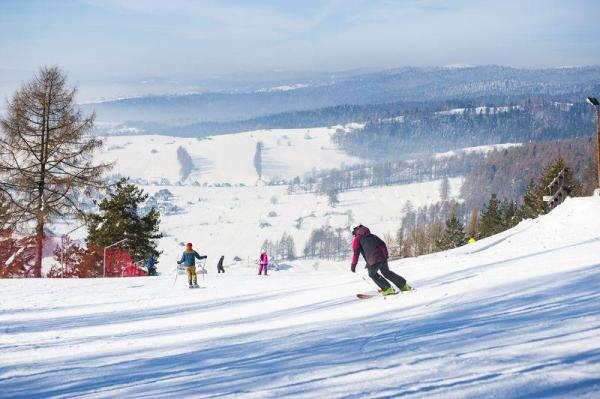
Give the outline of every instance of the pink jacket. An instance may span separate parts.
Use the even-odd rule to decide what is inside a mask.
[[[261,253],[260,258],[260,264],[263,265],[268,265],[268,255],[265,253]]]

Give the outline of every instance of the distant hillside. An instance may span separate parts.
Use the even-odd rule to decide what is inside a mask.
[[[305,87],[298,83],[290,90],[264,90],[248,92],[210,93],[179,95],[151,96],[92,104],[82,106],[85,111],[96,109],[99,121],[123,122],[128,121],[155,122],[173,126],[212,121],[227,122],[255,118],[261,116],[291,111],[303,111],[348,104],[359,105],[401,102],[420,102],[454,100],[481,97],[537,95],[560,95],[578,92],[589,92],[600,85],[600,66],[551,69],[520,69],[497,66],[482,66],[469,68],[403,68],[342,78]]]
[[[349,153],[368,159],[397,158],[408,154],[446,151],[455,148],[504,143],[556,140],[589,136],[594,130],[593,111],[590,106],[581,102],[574,103],[550,101],[545,99],[534,98],[498,107],[455,108],[437,111],[417,110],[393,117],[376,119],[368,121],[363,129],[355,130],[350,133],[341,132],[336,135],[335,142]]]

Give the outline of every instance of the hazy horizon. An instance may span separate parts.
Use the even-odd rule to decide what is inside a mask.
[[[69,75],[71,83],[79,86],[81,101],[156,93],[183,92],[191,90],[234,87],[245,80],[268,81],[269,76],[290,80],[295,75],[306,76],[357,70],[382,70],[410,66],[442,66],[456,64],[483,65],[501,65],[524,68],[600,65],[600,28],[596,22],[600,13],[600,3],[591,0],[515,1],[460,0],[450,3],[440,0],[373,1],[359,0],[304,1],[298,2],[255,0],[201,1],[175,0],[168,3],[153,4],[145,1],[102,0],[12,1],[0,1],[0,54],[6,55],[0,59],[0,100],[6,99],[42,65],[60,65]]]

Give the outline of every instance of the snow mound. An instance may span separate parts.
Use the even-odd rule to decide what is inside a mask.
[[[282,397],[331,398],[381,398],[386,397],[447,398],[597,397],[600,387],[600,223],[600,197],[570,199],[548,215],[522,223],[507,232],[452,251],[393,262],[390,267],[407,278],[418,290],[384,299],[357,300],[354,293],[375,291],[360,267],[357,274],[350,274],[348,262],[309,261],[291,262],[283,271],[272,271],[268,277],[257,276],[254,266],[229,266],[225,275],[216,275],[214,264],[201,282],[205,289],[189,290],[181,279],[174,284],[173,277],[79,280],[0,280],[0,349],[0,390],[3,398],[48,397],[112,398],[117,397],[278,398]]]

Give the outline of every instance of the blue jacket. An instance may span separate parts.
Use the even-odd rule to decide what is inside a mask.
[[[195,258],[199,259],[199,260],[208,258],[206,257],[208,256],[201,256],[194,250],[185,250],[182,255],[182,256],[181,260],[176,263],[179,264],[184,264],[184,266],[195,266]]]
[[[147,268],[154,268],[156,263],[156,261],[154,257],[153,256],[149,256],[147,259],[146,264]]]

